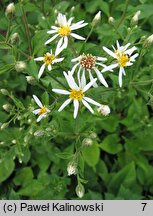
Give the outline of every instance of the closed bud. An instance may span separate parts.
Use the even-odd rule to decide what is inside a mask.
[[[26,63],[22,61],[18,61],[17,63],[16,61],[15,70],[18,72],[23,72],[26,68]]]
[[[115,20],[113,17],[109,17],[108,20],[109,25],[110,24],[114,24]]]
[[[96,139],[97,138],[97,134],[95,132],[91,132],[89,136],[91,139]]]
[[[77,172],[77,165],[75,161],[71,161],[73,162],[69,162],[67,168],[68,176],[73,175],[75,175]]]
[[[1,130],[2,130],[8,127],[9,124],[7,123],[3,123],[1,126]]]
[[[14,35],[13,33],[10,39],[11,44],[17,44],[18,43],[20,38],[18,33],[14,33]]]
[[[82,142],[82,145],[85,146],[91,146],[93,144],[93,140],[89,138],[85,138]]]
[[[12,139],[12,143],[15,144],[18,142],[14,139],[13,141]]]
[[[144,43],[144,47],[148,47],[153,44],[153,34],[147,38]]]
[[[8,90],[4,89],[0,89],[0,92],[4,95],[9,95],[9,94]]]
[[[141,13],[141,11],[137,11],[133,17],[132,16],[131,22],[131,26],[134,26],[138,24],[138,20]]]
[[[11,15],[12,16],[15,12],[15,7],[14,3],[10,3],[6,8],[5,14],[7,15],[5,16],[10,16]]]
[[[39,130],[35,132],[34,135],[34,136],[39,137],[44,135],[44,131],[40,130]]]
[[[101,11],[99,11],[95,16],[93,20],[92,21],[91,25],[94,26],[95,26],[100,22],[101,18]]]
[[[36,83],[37,83],[35,78],[31,76],[26,76],[26,79],[28,83],[32,85],[36,85]]]
[[[84,195],[85,191],[84,186],[80,183],[79,183],[76,188],[76,193],[79,198],[82,198]]]
[[[12,106],[9,104],[5,104],[2,106],[5,111],[8,112],[11,110]]]
[[[101,114],[105,116],[106,116],[110,114],[110,110],[109,106],[105,105],[100,105],[102,106],[98,107],[97,111]]]

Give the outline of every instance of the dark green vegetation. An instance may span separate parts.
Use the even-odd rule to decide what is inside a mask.
[[[10,2],[3,0],[0,4],[0,88],[8,91],[0,95],[0,120],[1,124],[0,137],[0,199],[76,199],[75,189],[79,181],[85,186],[85,194],[83,199],[153,199],[153,119],[152,115],[153,99],[153,45],[143,46],[147,37],[153,33],[153,0],[147,0],[121,1],[123,0],[57,1],[44,0],[37,1],[31,0],[15,1],[15,16],[5,17],[5,9]],[[89,92],[89,96],[102,103],[110,105],[111,113],[107,118],[98,113],[91,115],[86,109],[82,109],[76,122],[73,118],[73,108],[70,106],[60,113],[56,111],[64,101],[64,97],[59,97],[52,92],[52,88],[63,88],[60,83],[66,84],[62,71],[69,71],[72,67],[71,59],[76,57],[75,50],[79,53],[81,50],[85,53],[101,56],[106,55],[102,49],[103,44],[109,48],[116,43],[117,39],[125,44],[129,42],[138,48],[139,56],[133,66],[126,68],[126,74],[123,78],[123,88],[118,87],[118,68],[112,73],[107,71],[104,75],[109,85],[108,90],[102,85],[96,89],[92,88]],[[83,19],[90,24],[82,29],[76,31],[86,38],[91,29],[92,19],[100,9],[102,13],[102,20],[93,30],[87,43],[80,41],[70,41],[69,47],[60,54],[66,58],[60,65],[55,66],[51,73],[46,70],[42,78],[38,81],[38,71],[41,64],[33,62],[33,57],[40,57],[51,48],[55,48],[55,42],[45,47],[44,43],[50,36],[46,33],[55,22],[57,15],[56,10],[67,14],[67,18],[74,16],[74,23]],[[36,106],[32,99],[33,94],[37,95],[51,110],[48,117],[37,123],[32,111]],[[78,165],[78,176],[67,176],[67,165],[76,154]],[[141,11],[137,27],[131,25],[131,19],[137,10]],[[90,137],[93,141],[93,146],[80,148],[82,140]],[[23,71],[19,72],[15,67],[17,61],[24,61],[27,66]],[[27,81],[25,76],[31,76],[35,79],[30,85]],[[16,31],[19,35],[19,39],[11,41],[12,36]],[[115,18],[113,23],[107,22],[110,16]]]

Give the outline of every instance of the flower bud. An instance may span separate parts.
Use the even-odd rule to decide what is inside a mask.
[[[26,76],[26,79],[28,83],[32,85],[36,85],[36,79],[34,77],[30,76]]]
[[[3,123],[1,126],[1,130],[2,130],[8,127],[9,124],[7,123]]]
[[[20,38],[18,33],[14,33],[14,35],[13,33],[10,39],[11,44],[17,44],[18,43]]]
[[[18,142],[14,139],[13,141],[12,139],[12,143],[15,144]]]
[[[95,26],[100,22],[101,18],[101,11],[99,11],[95,16],[93,20],[92,21],[91,25],[94,26]]]
[[[12,106],[9,104],[5,104],[2,106],[5,111],[8,112],[11,110]]]
[[[100,105],[102,106],[98,107],[97,111],[103,115],[105,116],[109,115],[110,111],[110,110],[109,106],[105,105]]]
[[[23,72],[26,68],[26,63],[22,61],[18,61],[17,63],[16,61],[15,70],[18,72]]]
[[[97,134],[95,132],[91,132],[89,136],[91,139],[96,139],[97,138]]]
[[[44,131],[40,130],[39,130],[35,132],[34,135],[34,136],[39,137],[44,135]]]
[[[82,145],[85,146],[91,146],[93,144],[93,140],[89,138],[85,138],[82,142]]]
[[[7,15],[5,16],[10,16],[11,15],[12,16],[15,12],[15,7],[14,3],[10,3],[6,8],[5,14]]]
[[[79,183],[76,188],[76,193],[79,198],[82,198],[84,195],[85,191],[84,186],[80,183]]]
[[[153,34],[147,38],[144,43],[144,47],[148,47],[153,44]]]
[[[67,168],[68,176],[73,175],[75,175],[77,172],[77,166],[76,162],[72,161],[73,162],[69,162]]]
[[[4,89],[0,89],[0,92],[4,95],[9,95],[9,94],[8,90]]]
[[[141,13],[141,11],[137,11],[133,17],[132,16],[131,22],[131,26],[134,26],[138,24],[138,20]]]
[[[109,17],[108,20],[109,25],[110,24],[114,24],[115,20],[113,17]]]

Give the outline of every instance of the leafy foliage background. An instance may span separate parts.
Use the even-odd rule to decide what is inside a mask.
[[[102,10],[102,20],[94,29],[88,41],[83,47],[83,52],[101,56],[106,55],[101,47],[104,45],[110,48],[118,39],[121,41],[126,40],[132,44],[138,43],[138,51],[142,53],[142,45],[139,41],[143,36],[147,37],[153,33],[153,0],[139,0],[128,1],[128,8],[124,15],[126,1],[119,0],[61,1],[51,0],[39,1],[31,0],[15,1],[16,12],[10,24],[5,14],[5,7],[11,2],[3,0],[0,4],[1,8],[0,15],[0,89],[8,89],[9,95],[0,94],[0,123],[10,123],[0,131],[0,199],[77,199],[75,192],[77,181],[76,176],[68,177],[66,168],[74,152],[76,129],[80,134],[80,140],[89,137],[93,139],[94,144],[90,147],[84,147],[79,158],[79,165],[86,192],[83,199],[153,199],[153,120],[152,116],[153,94],[152,84],[153,78],[153,46],[143,49],[145,55],[137,60],[133,67],[127,69],[126,75],[123,79],[123,88],[118,88],[118,72],[110,73],[105,73],[110,87],[106,90],[102,85],[96,89],[91,89],[90,93],[96,100],[109,105],[112,113],[107,117],[92,115],[84,109],[78,118],[79,124],[78,129],[72,115],[71,106],[59,114],[55,108],[48,118],[44,119],[40,124],[36,123],[35,117],[32,113],[32,109],[35,105],[31,98],[34,93],[47,104],[52,104],[56,97],[50,89],[62,87],[55,79],[65,84],[62,71],[71,69],[72,65],[70,61],[76,55],[70,47],[63,52],[65,59],[60,66],[55,66],[53,71],[47,74],[38,82],[37,78],[39,66],[33,61],[33,57],[42,56],[51,46],[44,47],[44,43],[48,38],[47,31],[55,21],[57,15],[56,11],[66,13],[68,17],[74,16],[76,21],[83,19],[90,24],[79,32],[86,37],[91,29],[91,23],[94,16],[98,11]],[[131,18],[137,10],[141,10],[138,27],[129,34]],[[16,61],[24,61],[27,65],[26,71],[20,73],[15,70]],[[14,32],[19,32],[20,39],[17,45],[12,45],[9,40]],[[25,31],[25,15],[27,20],[30,33],[30,41],[27,40],[27,35]],[[25,78],[29,75],[35,77],[35,85],[30,85]],[[72,44],[79,53],[82,47],[82,42],[77,42]],[[1,106],[7,103],[11,105],[10,111],[6,112]],[[111,15],[115,20],[115,27],[107,21]],[[57,108],[63,101],[62,96],[56,101]],[[118,25],[123,17],[122,24]]]

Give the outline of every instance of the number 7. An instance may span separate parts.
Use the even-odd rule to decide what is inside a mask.
[[[147,203],[140,203],[144,206],[143,207],[142,211],[144,211],[145,207],[146,207]]]

